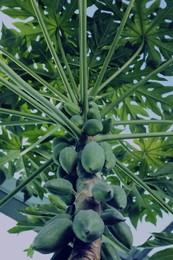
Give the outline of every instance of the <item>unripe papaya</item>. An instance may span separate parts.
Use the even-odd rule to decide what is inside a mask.
[[[112,185],[114,192],[113,198],[109,201],[108,200],[108,204],[109,204],[114,207],[118,209],[124,209],[126,207],[127,203],[127,196],[125,192],[122,187],[121,187],[117,185]]]
[[[116,164],[116,158],[113,152],[112,153],[108,160],[105,161],[104,170],[108,172],[114,168]]]
[[[46,182],[45,184],[45,188],[51,193],[55,195],[63,195],[72,194],[73,190],[73,187],[71,183],[67,180],[60,178],[56,178],[58,179],[53,179]]]
[[[129,249],[131,249],[133,242],[133,237],[130,227],[126,224],[128,223],[122,222],[120,222],[118,223],[113,226],[109,226],[109,229],[115,238],[125,246]]]
[[[67,218],[61,218],[53,221],[52,221],[44,226],[43,227],[39,232],[35,238],[32,244],[33,249],[43,254],[48,254],[54,252],[59,249],[60,249],[69,243],[73,238],[74,234],[72,228],[72,221]]]
[[[70,146],[68,147],[66,147],[60,152],[59,159],[60,164],[65,171],[69,174],[71,174],[74,170],[76,166],[77,162],[78,153],[75,151],[74,147]]]
[[[95,107],[93,107],[89,109],[87,115],[87,119],[96,119],[101,120],[101,115],[99,109]]]
[[[90,136],[94,136],[101,132],[102,132],[103,128],[102,122],[100,120],[96,119],[90,119],[86,121],[83,126],[83,131],[86,135]]]
[[[104,141],[102,142],[100,142],[99,145],[103,148],[105,155],[105,159],[108,160],[112,153],[112,147],[108,142]]]
[[[95,142],[88,142],[84,147],[81,154],[81,162],[82,166],[86,172],[93,174],[102,170],[103,167],[105,162],[105,156],[103,148],[98,144]]]
[[[103,182],[99,181],[101,182],[96,183],[92,189],[92,193],[94,198],[95,198],[95,200],[102,202],[104,201],[108,201],[112,199],[114,191],[112,187],[112,186],[105,182]]]
[[[111,118],[107,118],[102,121],[103,126],[103,130],[102,133],[105,134],[109,133],[111,130],[113,126],[112,119]]]
[[[104,170],[109,171],[114,168],[114,167],[116,163],[116,158],[113,152],[112,153],[112,148],[110,144],[106,142],[101,142],[100,144],[103,149],[105,153],[105,161]]]
[[[53,152],[53,159],[56,164],[59,164],[59,157],[60,153],[64,148],[68,146],[69,145],[65,142],[62,142],[58,143],[55,147],[54,145]]]
[[[57,178],[62,178],[66,176],[67,174],[64,170],[59,164],[57,167],[56,174]]]
[[[121,212],[114,208],[109,208],[105,210],[104,211],[101,215],[102,220],[103,220],[105,225],[113,225],[117,223],[125,220],[122,214],[121,213]]]
[[[70,120],[78,127],[79,127],[79,128],[83,126],[84,122],[84,120],[82,116],[78,115],[73,115]]]
[[[104,231],[104,223],[98,213],[94,211],[89,209],[90,210],[80,210],[75,216],[73,222],[73,230],[78,239],[86,243],[90,243],[96,240],[100,237],[101,237]]]
[[[65,205],[69,205],[68,206],[73,204],[75,200],[75,195],[73,194],[67,194],[65,195],[59,195],[59,197],[67,204]]]
[[[66,112],[67,112],[69,116],[71,116],[75,115],[80,114],[81,110],[79,106],[76,104],[70,101],[65,103],[64,104],[64,108]]]
[[[58,144],[62,142],[64,142],[68,144],[69,142],[68,138],[64,136],[59,136],[61,137],[57,137],[57,138],[53,140],[52,147],[53,150],[54,148],[57,144]]]

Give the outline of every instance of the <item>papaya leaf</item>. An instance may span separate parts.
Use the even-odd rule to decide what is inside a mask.
[[[160,247],[164,246],[168,246],[173,245],[173,233],[167,232],[162,232],[158,233],[152,233],[152,238],[147,241],[143,244],[138,247],[151,248]]]
[[[162,250],[156,253],[149,258],[149,260],[162,260],[160,259],[164,260],[168,260],[172,258],[173,256],[173,249],[171,248],[167,248],[169,249]]]

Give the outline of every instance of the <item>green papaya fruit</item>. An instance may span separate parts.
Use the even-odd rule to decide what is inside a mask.
[[[75,200],[75,195],[73,194],[67,194],[65,195],[59,195],[60,198],[64,201],[67,206],[68,204],[68,206],[73,204]]]
[[[56,251],[53,255],[50,260],[68,260],[70,255],[72,251],[72,247],[68,245],[67,245],[61,249]]]
[[[69,145],[65,142],[62,142],[58,143],[55,147],[54,145],[53,154],[53,159],[55,163],[59,165],[59,157],[60,153],[64,148],[68,146]]]
[[[99,109],[95,107],[93,107],[89,109],[87,115],[87,119],[96,119],[101,120],[101,115]]]
[[[57,178],[62,178],[66,176],[67,174],[59,164],[57,167],[56,174]]]
[[[36,236],[32,244],[33,249],[43,254],[48,254],[54,252],[59,249],[63,248],[66,245],[71,241],[72,241],[74,235],[72,227],[72,221],[67,218],[61,218],[53,221],[52,221],[44,226],[43,227]]]
[[[112,187],[112,186],[105,182],[99,181],[101,182],[96,183],[92,189],[92,193],[94,198],[96,198],[94,199],[101,202],[105,201],[108,201],[112,199],[114,191]]]
[[[101,252],[101,260],[120,260],[120,258],[115,248],[109,243],[102,243]]]
[[[114,168],[116,164],[116,158],[113,152],[112,153],[108,160],[105,161],[104,170],[108,172]]]
[[[103,128],[102,122],[100,120],[96,119],[88,119],[84,124],[82,129],[85,134],[89,136],[94,136],[101,132],[102,132]]]
[[[112,153],[112,148],[110,144],[104,141],[105,142],[101,142],[100,144],[103,149],[105,153],[105,162],[104,169],[105,171],[109,171],[114,168],[114,167],[116,164],[116,158],[113,152]]]
[[[103,220],[105,225],[113,225],[119,222],[124,221],[125,221],[125,220],[122,214],[121,213],[121,212],[114,208],[109,208],[105,210],[104,210],[102,214],[101,215],[102,220]]]
[[[54,148],[57,144],[58,144],[62,142],[64,142],[68,144],[69,142],[68,138],[64,136],[60,136],[56,138],[53,140],[52,147],[53,150]]]
[[[110,226],[108,227],[110,231],[117,240],[129,249],[131,249],[133,242],[133,237],[132,232],[130,228],[127,224],[126,222],[120,222],[114,225],[115,226]]]
[[[105,159],[108,160],[112,153],[112,147],[108,142],[104,141],[102,142],[100,142],[99,145],[103,148],[105,155]]]
[[[79,106],[76,104],[70,101],[65,103],[64,104],[64,108],[66,112],[67,112],[69,116],[71,116],[75,115],[80,114],[81,110]]]
[[[84,147],[81,154],[81,162],[82,166],[86,172],[93,174],[102,170],[103,167],[105,162],[105,156],[103,148],[97,143],[95,142],[88,142]]]
[[[59,159],[60,164],[65,171],[69,174],[71,174],[74,170],[76,166],[77,162],[78,154],[75,150],[74,147],[70,146],[68,147],[66,147],[60,152]]]
[[[101,237],[104,231],[104,223],[98,213],[90,209],[86,210],[80,210],[75,216],[73,222],[73,230],[78,239],[86,243],[90,243],[96,240]]]
[[[122,187],[121,187],[117,185],[112,185],[114,192],[113,197],[109,202],[108,200],[108,204],[109,204],[114,207],[118,209],[124,209],[126,207],[127,203],[127,196],[125,192]]]
[[[103,127],[103,131],[102,132],[103,134],[107,134],[112,130],[113,124],[112,119],[111,118],[107,118],[102,121]]]
[[[72,186],[71,182],[70,182],[67,180],[60,178],[56,178],[58,179],[53,179],[46,182],[45,185],[44,185],[47,190],[51,193],[55,195],[63,195],[72,194],[73,190],[73,186]]]
[[[84,122],[84,120],[82,116],[78,115],[73,115],[70,120],[78,127],[81,128],[83,126]]]
[[[61,213],[63,214],[58,214],[53,217],[45,223],[44,228],[51,223],[51,222],[56,221],[63,218],[68,218],[66,219],[72,220],[72,216],[66,213]]]

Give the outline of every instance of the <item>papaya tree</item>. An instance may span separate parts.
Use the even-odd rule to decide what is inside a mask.
[[[18,222],[16,227],[10,229],[10,233],[32,230],[36,231],[36,235],[27,255],[32,256],[34,250],[44,254],[54,253],[51,259],[77,260],[120,259],[122,254],[129,255],[133,246],[133,234],[126,220],[129,219],[134,227],[142,220],[157,224],[157,216],[162,217],[164,212],[173,214],[173,137],[172,126],[173,88],[168,79],[173,73],[173,8],[171,0],[116,0],[71,0],[67,1],[61,0],[0,0],[0,11],[14,19],[14,28],[10,29],[3,25],[0,43],[0,158],[0,172],[1,184],[7,179],[16,178],[16,188],[0,201],[1,207],[18,192],[23,191],[25,202],[33,196],[42,199],[46,197],[47,203],[28,206],[20,212],[28,218]],[[170,232],[153,233],[151,238],[139,248],[151,248],[173,244],[173,236]],[[150,258],[157,259],[158,255],[173,255],[173,249],[167,249]]]

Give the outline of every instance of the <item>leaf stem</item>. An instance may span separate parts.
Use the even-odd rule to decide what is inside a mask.
[[[49,35],[45,24],[40,12],[37,1],[33,0],[31,0],[31,3],[32,5],[37,18],[42,31],[49,49],[54,60],[61,78],[63,82],[67,92],[72,102],[77,103],[76,97],[75,96],[66,76],[63,68],[57,55],[52,42]]]
[[[128,139],[146,138],[160,137],[173,136],[173,132],[157,132],[155,133],[138,133],[132,134],[134,133],[126,134],[116,134],[96,135],[94,138],[94,139],[96,142],[109,141],[117,140]]]
[[[60,35],[59,36],[59,32],[58,31],[57,36],[58,46],[60,50],[62,57],[63,60],[67,70],[69,77],[70,78],[73,90],[74,94],[75,93],[77,99],[78,97],[78,90],[77,85],[76,83],[73,75],[68,62],[64,51]]]
[[[138,56],[142,49],[144,45],[144,41],[142,41],[141,45],[139,47],[132,57],[117,71],[111,76],[102,84],[100,86],[98,89],[97,94],[100,91],[109,83],[115,78],[124,70],[129,66],[134,59]]]
[[[9,194],[3,198],[0,202],[0,207],[2,206],[6,203],[16,194],[20,191],[29,183],[34,179],[42,172],[47,168],[53,163],[53,159],[52,158],[50,159],[45,163],[37,170],[33,173],[24,181],[20,184]]]
[[[21,152],[20,151],[20,156],[22,156],[34,148],[47,138],[57,131],[58,129],[58,127],[56,127],[54,128],[40,138],[34,143],[27,148]]]
[[[4,55],[6,55],[8,58],[14,62],[21,68],[29,74],[44,86],[45,86],[59,98],[59,100],[64,101],[69,101],[69,98],[64,95],[53,87],[42,78],[38,75],[31,69],[27,66],[23,64],[20,60],[17,59],[3,48],[1,47],[0,49]]]
[[[83,109],[84,120],[86,120],[87,116],[88,106],[88,74],[87,55],[87,18],[86,14],[87,4],[87,0],[82,0],[84,1],[78,0],[79,12],[79,22],[80,42],[80,81],[81,97],[81,101]]]
[[[113,125],[132,125],[130,124],[134,125],[132,124],[137,125],[141,125],[156,124],[173,124],[173,120],[158,120],[153,119],[149,120],[137,120],[121,121],[117,121],[113,122]]]
[[[54,122],[50,120],[50,122],[48,118],[40,116],[33,114],[26,113],[22,112],[9,109],[1,108],[0,109],[0,114],[5,114],[14,115],[20,117],[28,118],[33,120],[37,120],[38,123],[38,121],[48,123],[52,123]]]
[[[140,186],[145,190],[148,191],[151,196],[165,209],[169,212],[173,214],[173,209],[160,198],[152,189],[137,176],[125,166],[118,160],[117,161],[117,166],[123,170],[131,179],[133,179],[134,182]]]
[[[99,75],[96,81],[95,85],[90,94],[91,96],[95,96],[97,93],[104,76],[105,73],[108,65],[114,53],[121,35],[123,31],[125,24],[129,16],[129,14],[132,8],[135,1],[136,0],[131,0],[127,8],[120,25],[118,29],[114,39],[111,45],[108,53],[105,60]]]
[[[173,58],[170,59],[164,63],[158,68],[154,70],[144,78],[140,81],[134,85],[125,93],[115,100],[110,103],[112,104],[107,105],[102,111],[102,113],[101,113],[103,117],[116,106],[127,97],[129,96],[140,87],[142,86],[149,80],[154,76],[164,70],[170,65],[173,63]]]
[[[75,135],[79,137],[81,133],[81,130],[69,119],[57,108],[45,98],[37,91],[33,88],[19,76],[7,65],[2,61],[0,59],[0,66],[5,73],[23,90],[23,94],[21,90],[20,89],[20,94],[24,96],[26,100],[31,100],[27,102],[33,101],[34,103],[37,108],[38,104],[41,109],[41,111],[43,110],[47,111],[46,114],[50,116],[51,119],[54,119],[63,126],[65,125],[68,129],[72,131]],[[0,77],[0,80],[8,87],[16,91],[19,91],[19,89],[11,84],[11,83]],[[27,91],[28,95],[25,93]],[[39,102],[40,104],[37,103]]]

